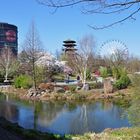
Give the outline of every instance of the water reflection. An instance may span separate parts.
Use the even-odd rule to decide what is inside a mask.
[[[7,102],[8,98],[6,95],[0,95],[0,116],[4,117],[8,120],[12,121],[16,121],[18,118],[19,114],[19,110],[16,108],[18,107],[13,104],[9,104],[11,103]]]
[[[26,128],[31,128],[36,129],[38,130],[62,134],[77,134],[77,133],[81,134],[87,132],[100,132],[104,130],[106,128],[117,128],[121,127],[130,126],[128,122],[127,118],[121,118],[122,115],[124,111],[123,109],[109,102],[104,102],[82,103],[77,103],[47,102],[25,102],[10,98],[9,98],[8,102],[1,94],[0,99],[0,115],[11,121],[17,122],[22,126]]]

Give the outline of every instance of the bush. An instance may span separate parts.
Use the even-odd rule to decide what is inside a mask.
[[[100,70],[101,77],[105,78],[108,77],[108,72],[106,67],[100,67],[99,72]]]
[[[103,83],[99,82],[97,83],[89,83],[90,90],[91,89],[98,89],[103,88]]]
[[[91,71],[88,69],[87,68],[86,75],[86,80],[90,80],[91,78]]]
[[[16,78],[14,82],[15,87],[18,88],[26,88],[24,89],[29,88],[32,86],[32,80],[30,76],[26,75],[21,75],[17,77]]]
[[[130,108],[127,110],[128,116],[129,121],[130,121],[133,126],[139,126],[140,128],[140,75],[136,74],[137,75],[133,75],[132,78],[132,86],[131,93],[132,91],[131,96],[132,94],[131,99],[132,99]]]
[[[119,79],[115,82],[114,87],[118,89],[122,89],[127,88],[127,87],[131,82],[128,76],[127,75],[123,75],[119,78],[121,79]]]
[[[113,77],[117,80],[121,78],[122,75],[127,75],[127,73],[126,68],[118,66],[119,67],[112,67],[112,73]]]
[[[119,67],[115,68],[117,67],[112,67],[112,74],[114,78],[118,80],[120,78],[121,74],[121,70],[120,69],[122,68]]]
[[[72,93],[76,91],[76,85],[69,85],[68,87],[69,89]]]

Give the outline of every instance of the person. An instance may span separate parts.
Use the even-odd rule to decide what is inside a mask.
[[[69,83],[69,78],[70,80],[69,75],[70,74],[67,74],[65,80],[66,83]]]
[[[78,82],[80,80],[80,76],[78,74],[77,79]]]
[[[67,83],[69,83],[69,80],[70,78],[68,73],[67,78]]]

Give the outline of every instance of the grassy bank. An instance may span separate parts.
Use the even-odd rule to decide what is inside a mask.
[[[11,123],[3,118],[0,118],[0,128],[2,128],[6,130],[10,138],[10,134],[20,137],[23,140],[139,140],[140,138],[140,128],[136,127],[132,128],[128,128],[112,129],[106,129],[104,132],[96,134],[97,133],[87,133],[83,135],[67,135],[62,137],[62,136],[46,133],[38,132],[40,131],[31,130],[27,130],[21,127],[16,124]],[[2,134],[2,130],[0,133],[0,137]]]
[[[27,130],[21,127],[16,123],[11,123],[5,119],[1,117],[0,120],[0,128],[1,128],[7,131],[7,133],[9,136],[9,137],[13,136],[13,134],[16,136],[20,137],[22,140],[26,139],[24,140],[64,140],[65,138],[58,135],[51,134],[47,133],[43,133],[38,131],[32,130]],[[4,134],[2,133],[4,132],[0,131],[0,136]]]
[[[79,90],[79,91],[63,93],[54,93],[56,92],[50,93],[45,93],[39,96],[31,96],[33,97],[27,96],[27,90],[25,89],[17,89],[13,87],[7,87],[9,88],[5,88],[1,89],[1,92],[7,94],[18,97],[19,98],[25,100],[34,100],[51,101],[90,101],[103,99],[112,100],[121,100],[125,98],[127,100],[131,99],[131,94],[129,94],[129,89],[120,90],[113,93],[105,94],[104,95],[103,90],[99,89],[92,90],[86,91]]]
[[[115,129],[113,130],[107,129],[103,132],[98,134],[93,133],[89,133],[85,134],[82,136],[79,135],[75,136],[71,136],[69,137],[73,140],[140,140],[140,128],[136,127],[134,128],[125,128]]]

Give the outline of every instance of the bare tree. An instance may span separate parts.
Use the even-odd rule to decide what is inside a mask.
[[[27,57],[26,57],[27,56],[27,53],[23,50],[18,54],[18,59],[20,63],[20,65],[19,65],[18,74],[27,74],[27,75],[31,75],[32,72],[32,68]],[[24,49],[24,48],[23,48]]]
[[[127,68],[130,73],[139,72],[140,72],[140,58],[139,58],[135,56],[131,55],[129,58],[127,65]]]
[[[5,78],[4,82],[8,82],[9,81],[8,78],[9,74],[11,74],[15,72],[18,66],[18,61],[17,63],[16,57],[13,53],[11,49],[7,46],[5,47],[1,50],[0,59],[0,66],[1,72],[4,76]]]
[[[110,54],[107,55],[109,56],[104,56],[104,58],[103,58],[107,65],[108,66],[112,67],[112,66],[116,68],[121,67],[121,66],[125,67],[128,59],[129,58],[129,54],[127,53],[126,53],[125,49],[121,49],[118,48],[114,49],[114,51]]]
[[[53,7],[55,10],[55,11],[59,8],[65,7],[69,7],[75,5],[80,5],[82,8],[82,12],[86,14],[96,14],[111,15],[109,14],[116,15],[118,19],[118,14],[122,13],[122,16],[124,13],[124,17],[115,21],[114,22],[107,25],[104,25],[99,27],[93,26],[89,26],[92,27],[94,29],[103,29],[109,27],[110,27],[116,24],[121,23],[129,19],[135,20],[135,17],[134,17],[140,10],[140,0],[119,0],[121,1],[115,0],[58,0],[35,0],[39,3],[43,5],[45,5],[49,7]]]
[[[88,65],[90,61],[90,63],[92,63],[90,58],[92,57],[90,56],[94,54],[95,45],[95,41],[92,35],[86,35],[88,36],[84,36],[79,42],[79,47],[80,45],[77,55],[76,54],[72,60],[73,65],[73,69],[75,69],[75,71],[80,75],[83,85],[83,89],[85,86],[87,77],[86,73],[88,68],[89,68],[90,65]]]
[[[43,46],[42,48],[42,44],[39,37],[38,33],[36,29],[35,24],[36,23],[32,22],[31,26],[24,42],[23,49],[25,61],[30,65],[31,69],[31,73],[33,81],[33,87],[36,89],[36,64],[35,64],[37,60],[41,57],[41,53]]]
[[[102,57],[99,59],[104,61],[103,67],[104,66],[108,68],[108,71],[109,69],[113,71],[112,72],[113,76],[116,80],[120,78],[121,74],[120,72],[125,69],[126,71],[129,55],[127,50],[126,52],[126,48],[114,48],[112,51],[110,48],[111,52],[109,53],[107,53]]]

